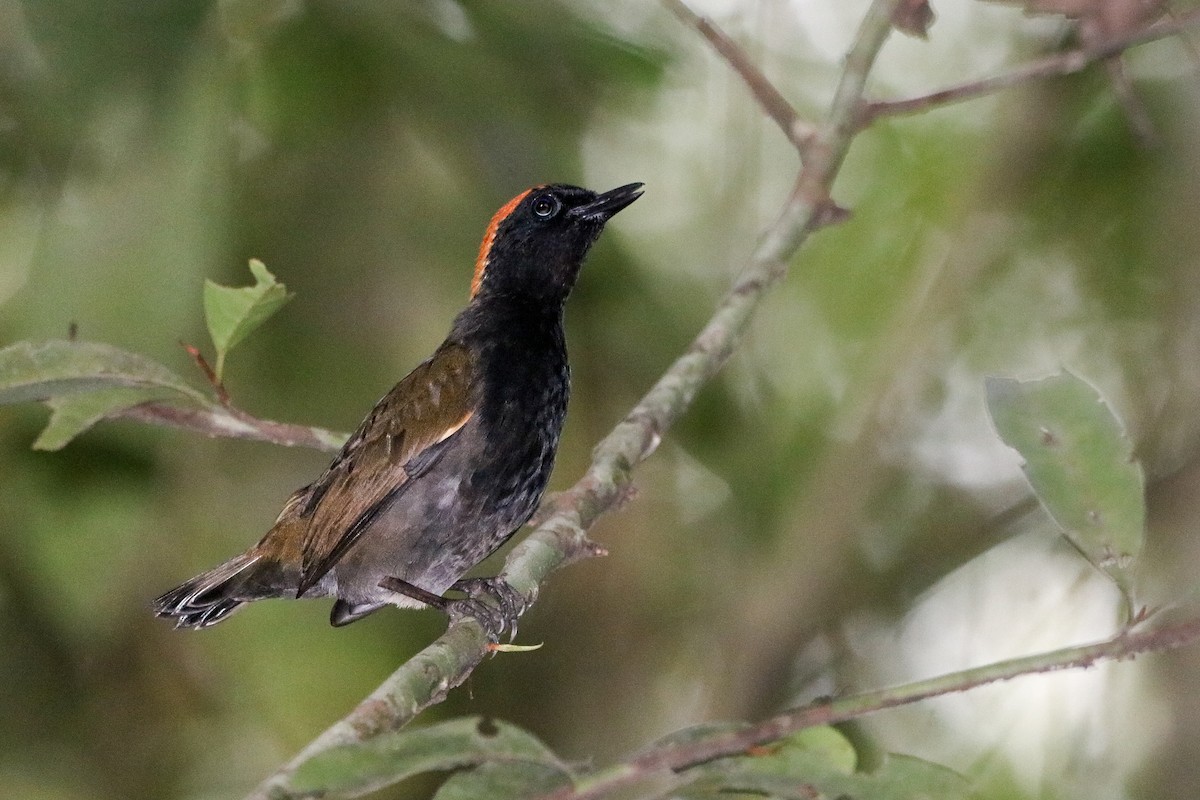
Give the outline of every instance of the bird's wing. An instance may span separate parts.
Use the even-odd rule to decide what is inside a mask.
[[[455,435],[472,417],[475,405],[471,390],[473,361],[469,352],[461,345],[445,344],[429,359],[417,367],[379,401],[323,475],[314,484],[297,494],[284,510],[307,520],[301,555],[301,573],[297,596],[301,596],[324,576],[368,528],[377,515],[415,478],[434,463]]]

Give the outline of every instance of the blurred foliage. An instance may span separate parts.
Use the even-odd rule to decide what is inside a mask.
[[[1200,428],[1200,227],[1200,101],[1176,42],[1160,42],[1131,54],[1131,72],[1164,144],[1139,150],[1099,70],[913,118],[879,123],[857,141],[835,193],[854,218],[815,237],[760,314],[748,344],[638,475],[638,498],[595,530],[613,555],[560,572],[522,624],[522,639],[545,648],[493,658],[426,721],[479,713],[514,721],[565,758],[613,759],[666,732],[711,719],[756,717],[798,700],[1108,634],[1119,619],[1111,585],[1066,548],[1037,510],[1025,512],[1028,484],[985,418],[983,376],[1039,377],[1066,367],[1095,385],[1126,426],[1147,475],[1149,531],[1140,577],[1152,607],[1176,601],[1194,584]],[[262,416],[349,430],[377,397],[435,346],[464,300],[478,239],[494,208],[527,185],[561,179],[601,189],[643,179],[648,195],[600,240],[567,312],[575,392],[554,484],[564,487],[584,468],[591,447],[687,343],[794,179],[795,157],[705,45],[655,6],[630,2],[603,9],[567,2],[187,2],[5,2],[0,12],[0,343],[61,338],[75,322],[82,338],[142,353],[185,375],[194,367],[177,343],[204,341],[203,280],[243,284],[246,259],[260,258],[297,296],[229,359],[224,380],[238,404]],[[440,632],[438,615],[394,612],[333,632],[323,603],[264,603],[204,634],[176,633],[149,615],[150,598],[258,538],[286,496],[323,466],[323,455],[120,424],[101,425],[58,453],[30,452],[45,410],[0,406],[0,725],[0,783],[31,799],[238,797],[371,690],[398,663]],[[1078,676],[1043,696],[1009,685],[844,730],[871,769],[891,750],[947,764],[984,782],[985,797],[1187,797],[1199,782],[1200,660],[1187,651]],[[893,41],[876,71],[875,92],[898,95],[1001,69],[1058,41],[1014,10],[965,3],[940,5],[929,43]],[[759,3],[723,11],[719,19],[806,114],[823,104],[859,7]],[[429,797],[437,781],[407,782],[376,797]]]

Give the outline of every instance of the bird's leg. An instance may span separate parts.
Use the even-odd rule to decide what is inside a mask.
[[[490,641],[497,642],[505,630],[515,630],[515,618],[505,613],[496,594],[489,594],[484,590],[476,589],[475,593],[462,589],[456,584],[454,588],[458,588],[469,596],[459,599],[446,598],[427,591],[405,580],[393,577],[385,577],[378,584],[383,588],[401,594],[443,612],[453,621],[468,616],[476,620],[483,628]],[[497,605],[490,604],[480,599],[483,593],[497,600]]]
[[[447,606],[451,601],[445,598],[427,591],[405,580],[394,577],[384,577],[379,584],[382,588],[398,593],[436,609],[444,612],[448,611]]]

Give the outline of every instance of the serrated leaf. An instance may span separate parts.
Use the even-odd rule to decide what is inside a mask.
[[[61,395],[45,402],[52,412],[49,421],[32,446],[35,450],[53,451],[61,449],[73,439],[113,413],[151,400],[162,399],[165,393],[162,389],[148,388],[117,388],[93,392]]]
[[[443,784],[434,796],[434,800],[478,800],[483,797],[492,800],[524,800],[546,794],[571,784],[571,776],[561,768],[535,762],[517,761],[513,762],[487,762],[473,769],[460,771],[450,776]]]
[[[217,354],[215,371],[219,381],[221,377],[225,357],[236,345],[278,311],[292,296],[261,261],[252,258],[248,264],[256,284],[246,287],[226,287],[209,280],[205,281],[203,299],[207,326]]]
[[[365,742],[339,746],[320,753],[298,767],[292,776],[289,788],[299,794],[338,793],[366,793],[423,772],[447,770],[476,765],[492,760],[521,761],[544,765],[565,772],[557,757],[534,736],[514,725],[473,717],[454,720],[418,729],[400,731],[375,737]]]
[[[1129,569],[1142,548],[1145,523],[1144,476],[1121,424],[1094,387],[1066,371],[1045,379],[1025,382],[1003,378],[987,378],[986,385],[988,408],[996,428],[1004,442],[1018,451],[1024,460],[1023,470],[1036,496],[1075,547],[1092,563],[1111,576],[1132,601]]]
[[[41,401],[68,394],[107,390],[115,388],[151,388],[206,404],[208,399],[169,369],[145,357],[104,344],[58,340],[40,342],[18,342],[0,350],[0,404]]]

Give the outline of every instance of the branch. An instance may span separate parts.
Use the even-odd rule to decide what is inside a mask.
[[[128,419],[143,423],[184,429],[211,438],[232,438],[267,442],[284,446],[301,446],[332,452],[339,450],[346,439],[346,434],[331,431],[321,428],[285,423],[257,418],[230,406],[213,406],[194,408],[187,408],[165,402],[151,401],[117,411],[109,415],[109,419]]]
[[[1098,663],[1129,659],[1139,654],[1177,648],[1200,640],[1200,618],[1156,629],[1134,633],[1127,630],[1106,641],[1012,659],[891,688],[876,690],[838,699],[825,700],[781,714],[750,727],[649,750],[625,763],[581,780],[578,790],[568,787],[545,796],[538,800],[593,800],[610,795],[617,789],[666,773],[676,772],[723,757],[743,754],[754,747],[770,743],[806,728],[849,721],[877,712],[1028,675],[1089,668]]]
[[[880,117],[918,114],[933,108],[973,99],[1037,80],[1077,73],[1094,63],[1113,57],[1134,46],[1181,33],[1189,27],[1200,23],[1200,8],[1174,18],[1161,20],[1136,31],[1090,46],[1062,52],[1035,60],[1008,73],[960,84],[925,95],[907,99],[870,102],[864,109],[860,123],[865,127]]]
[[[808,235],[826,220],[829,190],[857,128],[854,124],[866,76],[890,29],[889,18],[898,0],[874,0],[848,59],[829,119],[810,142],[818,157],[806,164],[779,216],[765,231],[744,268],[697,337],[632,410],[594,449],[592,466],[573,487],[548,501],[542,524],[511,551],[501,575],[531,604],[536,598],[540,585],[551,572],[576,560],[604,552],[587,538],[587,531],[602,514],[617,507],[627,497],[633,469],[655,451],[663,435],[690,406],[699,389],[721,369],[740,342],[765,292],[784,277],[788,264]],[[282,800],[299,796],[289,788],[290,777],[300,764],[331,747],[367,739],[404,726],[423,710],[443,699],[450,688],[460,685],[490,650],[481,627],[471,619],[453,623],[444,635],[396,671],[358,707],[308,745],[300,754],[255,789],[246,800]]]
[[[696,29],[743,80],[765,113],[773,120],[802,155],[808,144],[817,132],[816,126],[801,120],[794,108],[754,63],[747,56],[740,46],[723,32],[709,19],[697,14],[681,0],[662,0],[668,9],[684,23]]]

